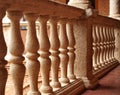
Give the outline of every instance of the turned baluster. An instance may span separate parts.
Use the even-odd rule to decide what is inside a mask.
[[[106,56],[107,50],[107,39],[106,30],[106,26],[104,26],[103,29],[104,42],[104,62],[106,66],[107,64],[107,60]]]
[[[110,42],[110,54],[109,55],[110,61],[112,64],[112,52],[113,48],[112,43],[113,38],[112,35],[112,27],[110,25],[109,30]]]
[[[109,50],[108,39],[109,41],[108,36],[108,26],[106,26],[106,33],[105,31],[106,35],[106,59],[107,65],[109,63],[108,60],[108,52]]]
[[[38,16],[36,14],[28,13],[26,14],[25,15],[26,20],[27,18],[28,24],[28,29],[26,37],[26,46],[25,44],[26,52],[27,52],[26,55],[27,60],[26,61],[26,68],[28,72],[30,84],[30,89],[28,93],[26,94],[29,95],[40,95],[40,93],[38,89],[38,77],[40,65],[38,59],[37,61],[38,56],[39,56],[37,52],[39,48],[39,45],[36,34],[36,27],[35,22]]]
[[[1,8],[0,11],[1,11],[0,14],[0,95],[5,95],[5,87],[7,79],[8,73],[5,67],[5,66],[7,63],[7,62],[4,58],[7,52],[7,48],[5,42],[3,32],[2,22],[2,18],[3,18],[5,14],[5,10]]]
[[[97,59],[98,55],[97,57],[98,52],[97,45],[97,39],[96,30],[96,26],[94,25],[92,26],[92,30],[93,42],[93,66],[94,70],[97,70],[99,68],[97,63]]]
[[[115,36],[114,31],[114,27],[111,27],[111,38],[112,38],[111,42],[112,48],[111,52],[112,54],[111,59],[112,57],[112,62],[116,61],[115,60],[114,54],[115,48]]]
[[[39,52],[40,56],[39,58],[40,64],[40,71],[42,79],[42,82],[40,90],[42,94],[42,95],[47,94],[51,94],[52,93],[52,89],[49,83],[49,77],[51,65],[51,62],[49,58],[50,53],[49,52],[50,45],[47,33],[47,24],[48,16],[39,16],[40,30],[38,34],[39,43],[40,47],[39,50],[40,48]]]
[[[101,66],[104,66],[104,62],[103,59],[104,61],[103,56],[104,50],[103,43],[104,39],[103,38],[103,32],[102,34],[103,30],[103,28],[104,27],[100,26],[100,32],[99,30],[100,36],[100,51],[101,49],[100,54],[100,60]]]
[[[114,55],[115,51],[115,31],[114,33],[115,27],[113,27],[113,32],[112,33],[113,39],[112,44],[113,42],[113,61],[117,62],[116,58],[115,57],[115,53]]]
[[[76,78],[74,74],[74,67],[75,55],[75,51],[74,53],[75,49],[74,47],[75,45],[75,39],[73,31],[73,22],[74,21],[71,20],[67,21],[66,27],[67,31],[68,43],[69,41],[68,47],[68,51],[69,49],[68,54],[69,58],[68,65],[68,72],[67,70],[68,74],[68,78],[71,80],[69,81],[74,81]]]
[[[110,38],[111,40],[110,35],[110,27],[108,25],[107,29],[108,30],[107,33],[108,38],[107,36],[108,40],[108,63],[110,63],[110,57],[111,53],[110,55],[111,51],[110,53],[111,49],[111,47]]]
[[[52,17],[49,19],[50,25],[50,37],[49,37],[51,48],[50,46],[51,57],[50,55],[51,61],[51,67],[52,77],[51,86],[52,86],[54,91],[59,89],[61,87],[60,83],[58,79],[60,78],[58,78],[59,68],[60,59],[59,56],[59,47],[60,45],[58,36],[57,27],[57,18],[56,17]]]
[[[100,39],[101,41],[100,34],[100,27],[101,26],[97,25],[95,31],[96,29],[96,33],[97,43],[97,64],[99,68],[101,68],[100,59],[100,55],[101,51],[100,46]]]
[[[106,49],[105,44],[106,38],[104,34],[105,30],[104,26],[102,26],[102,31],[101,32],[103,41],[102,39],[102,41],[103,53],[103,58],[102,56],[103,60],[103,65],[105,66],[106,65],[105,60],[105,55]]]
[[[22,40],[20,32],[20,26],[19,22],[21,17],[22,17],[22,12],[18,11],[9,11],[8,10],[7,15],[11,21],[11,30],[9,32],[9,38],[8,47],[9,53],[9,57],[8,61],[11,63],[10,66],[10,71],[12,78],[14,86],[14,93],[15,91],[14,95],[23,95],[23,81],[25,73],[25,68],[23,64],[22,65],[24,58],[22,55],[24,50],[24,46]]]
[[[69,80],[67,76],[67,70],[68,62],[69,58],[67,52],[68,54],[68,48],[67,50],[68,45],[68,41],[66,33],[66,19],[62,19],[62,17],[59,21],[60,29],[59,34],[60,46],[60,50],[59,48],[60,52],[60,62],[61,72],[61,76],[60,81],[62,86],[64,86],[68,84],[69,82]]]
[[[109,27],[107,25],[106,29],[107,41],[107,55],[106,53],[107,60],[108,66],[110,62],[109,59],[109,53],[110,49],[109,42]]]

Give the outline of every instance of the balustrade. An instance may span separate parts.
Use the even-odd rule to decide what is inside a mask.
[[[117,24],[119,29],[119,23],[117,20],[106,18],[102,16],[97,15],[97,16],[93,18],[89,18],[84,17],[85,13],[84,10],[69,6],[60,4],[50,1],[36,1],[30,0],[30,2],[26,1],[27,2],[19,1],[14,2],[11,0],[10,3],[5,1],[4,2],[9,5],[6,9],[0,8],[1,11],[0,16],[0,71],[0,95],[5,95],[4,91],[7,78],[7,71],[5,67],[7,61],[10,63],[10,76],[12,76],[12,80],[14,85],[14,95],[23,95],[23,87],[25,72],[25,65],[26,67],[27,73],[29,77],[29,84],[28,91],[26,91],[27,95],[76,95],[81,91],[86,88],[92,88],[97,83],[96,81],[97,79],[94,73],[98,73],[103,71],[107,68],[109,68],[118,62],[116,59],[114,54],[115,50],[115,29]],[[4,15],[7,10],[7,15],[11,22],[10,25],[11,30],[8,33],[8,41],[5,42],[2,28],[2,20]],[[23,15],[27,21],[27,31],[25,43],[24,45],[23,43],[20,30],[20,20]],[[88,3],[84,9],[89,8],[89,0],[84,0]],[[8,48],[8,57],[6,62],[4,58],[7,52]],[[39,23],[37,31],[36,27],[36,21]],[[39,77],[42,82],[38,83],[38,77]],[[23,53],[26,56],[24,61]],[[1,6],[3,4],[3,1],[0,2]],[[79,72],[79,68],[83,72]],[[107,22],[100,22],[105,20]],[[108,23],[112,21],[114,23]],[[75,65],[78,66],[75,69]],[[80,76],[76,75],[79,73]],[[25,64],[22,62],[25,61]],[[37,85],[40,84],[40,87]],[[69,14],[67,13],[69,10]],[[100,19],[99,21],[96,19]],[[43,10],[44,7],[44,12]]]
[[[93,69],[95,73],[96,71],[107,67],[111,65],[114,65],[112,64],[117,62],[117,61],[114,55],[115,51],[115,34],[114,27],[113,25],[109,25],[108,23],[103,24],[100,22],[94,22],[96,23],[92,25],[93,29],[92,28],[93,43]]]

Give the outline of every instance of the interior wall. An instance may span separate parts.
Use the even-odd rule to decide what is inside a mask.
[[[99,12],[99,14],[105,16],[109,16],[109,0],[95,0],[95,7]]]

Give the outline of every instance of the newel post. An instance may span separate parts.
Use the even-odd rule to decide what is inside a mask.
[[[82,79],[84,83],[86,88],[89,89],[94,89],[92,88],[96,87],[97,83],[97,79],[96,78],[93,74],[93,58],[92,60],[93,54],[93,40],[94,42],[92,35],[93,30],[92,27],[92,18],[87,19],[81,20],[80,19],[76,21],[75,25],[74,23],[74,28],[75,34],[74,32],[76,41],[75,49],[76,48],[75,54],[76,52],[75,68],[75,73],[76,77]]]

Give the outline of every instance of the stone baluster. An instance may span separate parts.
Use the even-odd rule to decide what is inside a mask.
[[[112,64],[112,48],[113,50],[112,41],[113,40],[112,33],[112,27],[110,25],[109,29],[109,33],[110,41],[110,54],[109,55],[110,61]]]
[[[60,83],[58,79],[59,65],[60,61],[59,54],[59,47],[60,45],[58,36],[57,27],[57,17],[52,17],[49,19],[50,25],[50,37],[49,37],[51,48],[50,46],[51,57],[50,55],[51,61],[51,65],[52,73],[52,77],[51,86],[52,86],[54,91],[57,90],[61,87]]]
[[[5,14],[5,10],[1,8],[0,11],[1,11],[0,14],[0,95],[5,95],[5,87],[7,79],[8,74],[6,69],[5,66],[7,64],[7,60],[6,62],[4,58],[7,52],[7,48],[5,42],[3,32],[2,22],[2,18],[3,18]]]
[[[113,63],[115,60],[116,62],[114,54],[115,50],[115,36],[114,32],[114,28],[113,26],[111,31],[112,35],[112,59]]]
[[[107,56],[106,54],[107,60],[108,65],[109,63],[109,53],[110,49],[109,42],[109,27],[107,25],[106,29],[107,39]]]
[[[105,34],[105,29],[103,25],[102,28],[102,32],[103,44],[103,64],[106,65],[106,60],[105,62],[106,58],[105,60],[106,49],[105,45],[106,39],[105,35],[104,32]]]
[[[68,51],[69,49],[68,54],[69,58],[68,65],[68,72],[67,70],[68,74],[68,79],[69,77],[70,81],[74,81],[76,78],[74,74],[74,67],[75,55],[74,50],[75,52],[75,47],[74,49],[75,44],[75,40],[73,30],[73,21],[72,20],[68,20],[66,26],[67,35],[69,44],[68,45]]]
[[[103,58],[104,56],[104,62],[106,66],[107,64],[106,54],[107,52],[107,39],[106,30],[106,26],[104,26],[103,29],[104,42],[103,45],[104,43],[104,54]]]
[[[111,47],[112,49],[111,44],[111,30],[109,25],[108,27],[108,31],[109,43],[109,56],[108,54],[109,59],[109,63],[111,63]]]
[[[60,46],[60,50],[59,48],[60,52],[60,56],[59,54],[60,58],[60,62],[61,72],[61,76],[60,81],[62,86],[64,86],[68,84],[69,82],[69,80],[67,76],[67,70],[68,62],[69,58],[67,52],[68,54],[68,48],[67,50],[68,45],[68,41],[66,33],[66,19],[62,19],[62,17],[59,21],[60,29],[59,34]]]
[[[51,94],[52,93],[52,89],[49,83],[49,77],[51,65],[51,62],[49,58],[50,52],[49,53],[50,43],[48,37],[47,30],[47,26],[48,16],[41,16],[43,15],[39,16],[40,30],[38,33],[38,36],[40,48],[39,52],[40,56],[39,58],[40,64],[40,71],[42,79],[42,82],[40,90],[42,94],[42,95],[47,94]]]
[[[13,92],[15,92],[14,95],[23,95],[23,81],[25,73],[25,66],[21,63],[23,63],[24,57],[22,55],[24,50],[24,46],[22,40],[20,32],[20,26],[19,22],[21,17],[22,17],[22,12],[20,11],[8,11],[7,14],[8,17],[11,21],[11,30],[9,32],[9,38],[8,47],[9,53],[9,57],[8,61],[11,63],[10,66],[10,72],[13,80],[14,88],[15,91]]]
[[[101,68],[100,59],[100,55],[101,51],[100,46],[100,35],[99,31],[100,33],[100,28],[98,24],[95,29],[96,31],[97,44],[96,42],[97,46],[97,64],[98,68]]]
[[[104,41],[103,34],[103,28],[104,27],[100,26],[100,33],[99,31],[100,35],[100,51],[101,49],[100,54],[100,60],[101,66],[104,66],[104,61],[103,56],[104,52],[103,41]]]
[[[36,34],[36,29],[35,22],[38,16],[36,14],[28,13],[26,14],[25,15],[26,20],[27,18],[28,24],[28,29],[26,37],[26,45],[25,47],[27,52],[26,55],[27,60],[26,61],[26,69],[27,69],[30,81],[30,91],[26,94],[29,95],[40,95],[40,93],[38,89],[38,77],[40,65],[38,59],[37,61],[38,56],[39,56],[37,52],[39,48],[39,45]]]
[[[93,42],[93,53],[94,51],[93,56],[93,66],[94,70],[97,70],[99,68],[97,63],[97,59],[98,55],[97,57],[98,52],[97,45],[97,39],[96,30],[96,26],[94,25],[92,26],[92,30]]]

